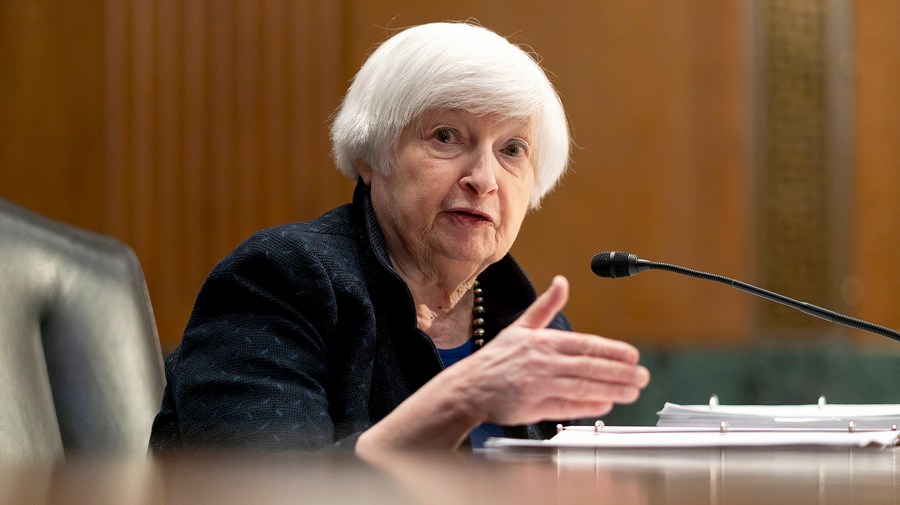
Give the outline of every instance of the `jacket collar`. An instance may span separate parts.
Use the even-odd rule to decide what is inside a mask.
[[[381,267],[390,272],[397,275],[392,265],[388,252],[385,238],[378,224],[372,204],[370,193],[370,189],[360,177],[354,190],[353,201],[353,206],[356,211],[358,217],[361,217],[365,234]]]

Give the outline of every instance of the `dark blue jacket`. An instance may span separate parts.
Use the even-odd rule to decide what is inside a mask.
[[[155,451],[187,447],[275,450],[317,450],[336,444],[351,447],[358,435],[391,412],[395,407],[442,370],[441,361],[429,337],[417,328],[414,304],[406,284],[391,267],[383,237],[374,216],[367,187],[358,184],[352,205],[341,206],[313,221],[278,226],[255,234],[219,263],[202,286],[180,346],[166,359],[166,386],[162,406],[153,425],[150,446]],[[478,276],[485,291],[486,333],[492,337],[509,324],[537,297],[532,284],[509,254]],[[552,423],[509,429],[513,437],[548,438],[555,434]],[[571,329],[561,313],[550,326]]]

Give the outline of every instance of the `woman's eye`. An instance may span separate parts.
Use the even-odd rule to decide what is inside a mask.
[[[437,130],[434,134],[434,138],[440,142],[449,144],[457,142],[457,136],[455,132],[451,129],[447,128],[443,128]]]
[[[513,157],[517,157],[524,156],[527,152],[526,148],[522,143],[518,142],[512,142],[503,147],[502,152],[509,156]]]

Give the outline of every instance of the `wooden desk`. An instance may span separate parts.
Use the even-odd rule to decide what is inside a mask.
[[[54,465],[26,465],[0,464],[0,503],[13,505],[64,504],[183,505],[218,504],[427,504],[446,505],[591,504],[805,504],[900,503],[897,462],[897,448],[881,451],[736,450],[686,451],[664,454],[654,451],[600,452],[589,451],[547,452],[492,452],[480,454],[405,454],[371,466],[348,457],[326,456],[264,458],[248,457],[184,457],[153,462],[77,461]]]

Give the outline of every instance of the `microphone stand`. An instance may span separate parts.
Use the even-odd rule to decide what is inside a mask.
[[[726,277],[666,263],[660,263],[641,259],[632,254],[617,252],[611,253],[601,253],[595,256],[592,262],[592,269],[597,276],[614,278],[630,276],[649,269],[663,270],[728,285],[754,295],[792,308],[813,316],[832,322],[884,336],[900,343],[900,333],[892,329],[855,318],[785,296],[747,283]]]

